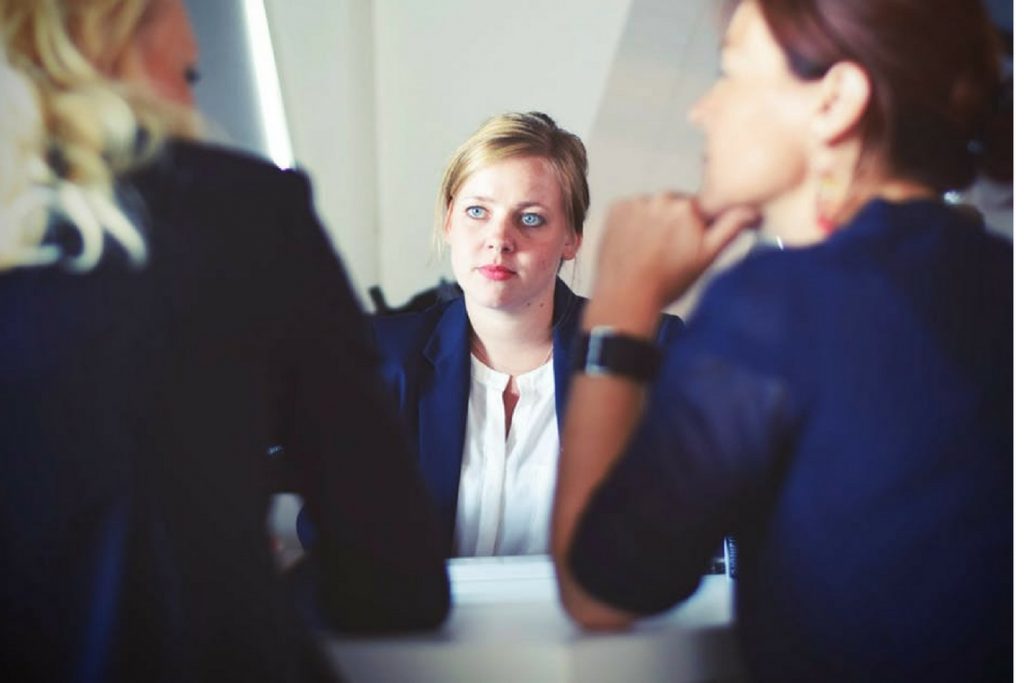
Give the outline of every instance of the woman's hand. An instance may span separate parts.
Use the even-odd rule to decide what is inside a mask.
[[[598,257],[597,279],[593,299],[601,306],[637,308],[638,317],[656,321],[656,313],[683,294],[742,229],[756,220],[758,214],[747,208],[729,209],[710,221],[704,218],[695,198],[678,193],[663,193],[652,196],[642,196],[616,202],[609,212]]]

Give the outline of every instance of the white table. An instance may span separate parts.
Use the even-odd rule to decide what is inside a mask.
[[[706,577],[695,595],[670,613],[641,621],[626,633],[594,634],[581,631],[560,611],[552,566],[546,557],[516,558],[457,559],[449,562],[454,607],[446,624],[437,632],[384,638],[328,638],[324,644],[330,657],[352,683],[399,682],[545,683],[567,681],[578,682],[655,683],[661,681],[744,681],[733,629],[732,612],[732,580],[722,575]]]

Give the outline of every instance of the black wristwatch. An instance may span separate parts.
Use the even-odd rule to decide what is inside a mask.
[[[573,358],[573,370],[582,372],[589,375],[619,375],[642,382],[650,381],[655,377],[661,361],[661,349],[649,340],[620,333],[610,326],[596,326],[587,334],[582,334],[578,339]]]

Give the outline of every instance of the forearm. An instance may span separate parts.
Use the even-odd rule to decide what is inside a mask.
[[[576,374],[571,385],[569,405],[562,435],[562,451],[553,517],[552,548],[563,606],[574,619],[588,628],[623,628],[634,619],[635,615],[617,609],[588,594],[574,579],[569,566],[569,554],[578,523],[594,491],[619,459],[643,411],[645,386],[634,380],[614,375],[594,376]],[[583,317],[583,330],[588,331],[598,325],[608,325],[624,333],[646,338],[653,338],[660,311],[653,299],[647,301],[640,297],[630,297],[631,302],[617,301],[615,292],[597,293]]]
[[[755,216],[745,209],[730,210],[708,225],[695,202],[684,195],[666,193],[619,202],[611,209],[599,256],[599,279],[583,319],[583,332],[588,332],[597,326],[608,326],[618,333],[652,340],[662,308],[686,291],[720,252]],[[642,414],[646,388],[638,381],[617,375],[577,376],[572,383],[564,427],[552,527],[552,549],[563,603],[571,616],[586,627],[611,628],[626,626],[634,616],[612,607],[587,594],[575,580],[569,568],[569,554],[581,517],[594,493],[621,456]]]
[[[363,554],[341,552],[324,543],[319,544],[285,572],[285,580],[294,601],[312,623],[334,631],[353,633],[400,632],[435,628],[443,622],[448,613],[450,601],[446,574],[431,567],[409,566],[403,569],[392,564],[382,566],[367,564]]]
[[[319,589],[320,604],[330,628],[353,632],[376,632],[430,629],[439,626],[448,615],[450,604],[448,581],[443,562],[438,565],[409,556],[405,567],[395,562],[371,564],[364,559],[345,552],[330,557],[328,548],[324,548],[321,558]]]

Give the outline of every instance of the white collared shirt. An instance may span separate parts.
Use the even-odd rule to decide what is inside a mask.
[[[541,366],[515,378],[519,393],[507,439],[505,435],[505,410],[502,396],[511,376],[493,370],[471,355],[471,376],[465,438],[456,517],[455,548],[458,556],[521,555],[548,552],[549,530],[559,448],[553,365],[551,358]]]

